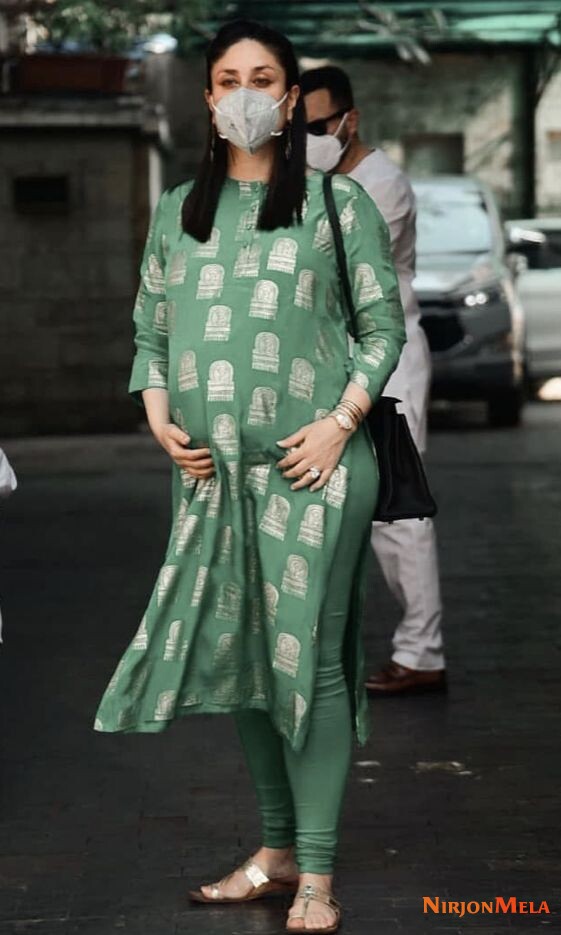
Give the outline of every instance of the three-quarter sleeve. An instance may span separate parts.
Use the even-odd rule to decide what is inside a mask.
[[[133,313],[135,352],[128,387],[128,392],[136,403],[143,407],[142,389],[151,388],[167,388],[168,366],[167,306],[165,280],[165,228],[166,216],[169,212],[169,191],[165,190],[161,195],[152,215],[148,230],[140,267],[140,281],[135,301]]]
[[[333,190],[342,231],[355,310],[355,327],[356,337],[352,349],[352,360],[348,363],[349,380],[362,387],[368,394],[372,403],[376,402],[389,378],[397,366],[402,348],[406,341],[405,321],[397,277],[392,259],[389,229],[383,217],[369,193],[355,180],[343,175],[333,175]]]

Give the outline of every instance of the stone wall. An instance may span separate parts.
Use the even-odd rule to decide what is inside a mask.
[[[1,384],[0,431],[4,435],[123,429],[137,424],[140,412],[126,392],[132,356],[132,309],[137,282],[140,254],[149,218],[147,143],[131,129],[50,128],[3,130],[0,170],[0,296],[0,380]],[[66,175],[69,183],[69,209],[67,213],[16,210],[13,201],[15,179],[20,177]]]

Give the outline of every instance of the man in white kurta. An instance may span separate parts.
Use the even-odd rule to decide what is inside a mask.
[[[431,361],[428,343],[420,323],[420,310],[412,287],[415,271],[416,210],[414,193],[407,177],[380,149],[367,147],[358,136],[358,112],[354,107],[350,85],[346,73],[332,65],[303,73],[303,88],[308,123],[324,119],[327,133],[336,137],[342,145],[339,161],[330,167],[329,160],[317,168],[349,174],[369,192],[388,224],[406,321],[407,337],[398,366],[384,388],[384,395],[401,399],[398,409],[406,415],[413,437],[421,454],[427,450],[427,412],[430,393]],[[435,529],[431,518],[396,521],[392,524],[373,522],[371,541],[388,586],[402,607],[403,615],[393,636],[391,661],[366,681],[370,694],[383,695],[446,688],[446,673],[441,624],[442,614]],[[321,143],[313,140],[313,158],[322,160]],[[336,149],[332,140],[328,140],[329,153]],[[312,128],[316,131],[323,129],[320,124]]]

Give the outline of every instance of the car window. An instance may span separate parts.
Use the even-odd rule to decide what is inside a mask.
[[[543,233],[546,239],[544,243],[533,246],[527,246],[524,252],[527,257],[529,269],[550,269],[561,268],[561,230],[553,230],[543,229],[539,232]]]
[[[449,189],[444,186],[432,188],[422,185],[415,189],[417,205],[417,251],[419,255],[442,253],[472,253],[487,252],[492,249],[492,232],[490,219],[484,200],[478,192]]]

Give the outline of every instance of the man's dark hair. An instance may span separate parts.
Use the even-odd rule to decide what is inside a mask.
[[[334,105],[339,110],[344,109],[349,110],[354,107],[354,98],[350,80],[345,71],[335,65],[326,65],[303,72],[301,76],[301,88],[303,96],[317,90],[325,89],[329,92]]]

